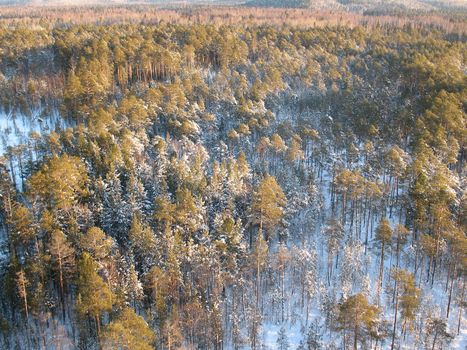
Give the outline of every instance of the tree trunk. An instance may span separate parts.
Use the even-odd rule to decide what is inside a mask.
[[[394,318],[393,331],[391,343],[391,350],[394,350],[395,338],[397,322],[397,318],[398,308],[399,298],[397,290],[398,289],[397,280],[396,278],[396,284],[395,288],[396,292],[396,300]]]
[[[454,279],[455,278],[451,277],[451,281],[450,285],[448,301],[447,307],[447,311],[446,318],[449,319],[450,308],[451,304],[452,297],[453,285]],[[455,268],[454,270],[454,275],[455,273]]]
[[[285,272],[285,268],[283,265],[282,269],[281,278],[282,282],[281,280],[281,319],[283,323],[284,321],[284,288]]]
[[[382,288],[383,282],[384,264],[384,243],[382,243],[380,257],[380,264],[379,273],[377,291],[378,303],[379,305],[379,301],[380,293]]]
[[[95,316],[95,320],[96,326],[97,336],[99,340],[100,337],[100,321],[99,316]]]
[[[62,261],[61,256],[59,251],[58,257],[59,273],[60,295],[62,306],[63,319],[65,320],[65,306],[64,293],[63,278],[63,274]]]
[[[343,195],[342,210],[341,214],[342,218],[342,226],[345,227],[346,219],[345,214],[346,204],[347,194],[345,191]]]
[[[358,350],[357,336],[358,334],[358,326],[356,325],[354,329],[354,342],[353,346],[354,350]]]
[[[435,330],[435,335],[433,339],[433,342],[431,350],[434,350],[435,349],[436,341],[438,336],[438,332],[436,331]]]
[[[458,323],[457,332],[458,336],[460,333],[461,322],[462,320],[463,309],[462,305],[459,305],[458,309],[459,309]],[[465,284],[465,277],[463,281],[463,286],[460,301],[464,300]]]

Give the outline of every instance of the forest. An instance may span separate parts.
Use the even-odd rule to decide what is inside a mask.
[[[467,243],[467,142],[467,12],[434,12],[405,15],[375,15],[322,10],[209,7],[160,9],[140,5],[134,7],[0,8],[0,349],[167,350],[190,349],[237,350],[465,349],[467,345],[466,293]]]

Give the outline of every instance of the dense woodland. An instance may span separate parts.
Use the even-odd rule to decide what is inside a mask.
[[[25,144],[6,145],[0,161],[0,281],[0,349],[307,349],[460,349],[467,344],[466,297],[467,208],[466,173],[467,45],[462,16],[423,22],[420,18],[364,21],[354,15],[335,24],[297,25],[277,24],[278,10],[263,13],[257,23],[251,13],[248,24],[237,25],[238,11],[224,18],[224,23],[209,24],[182,11],[181,20],[135,23],[95,19],[94,23],[9,18],[0,23],[0,118],[46,118],[58,112],[63,122],[54,129],[31,132]],[[289,12],[297,20],[300,12]]]

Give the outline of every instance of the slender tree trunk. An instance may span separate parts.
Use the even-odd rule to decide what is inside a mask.
[[[372,203],[370,198],[369,204],[368,215],[366,219],[366,226],[365,243],[365,254],[367,249],[368,243],[369,233],[369,229],[371,217],[372,212],[371,211],[371,207]]]
[[[343,227],[345,227],[346,219],[345,215],[346,203],[347,194],[345,191],[343,195],[342,210],[341,214],[342,216],[342,223]]]
[[[383,241],[381,248],[380,259],[380,264],[378,282],[378,286],[377,290],[378,302],[379,304],[379,298],[383,283],[384,263],[384,247],[385,245]]]
[[[433,262],[433,258],[431,255],[428,263],[428,268],[427,273],[426,282],[427,284],[430,280],[431,272],[431,267]]]
[[[463,306],[461,305],[458,306],[459,311],[458,320],[457,333],[459,336],[460,332],[461,325],[463,310]],[[464,277],[462,291],[460,300],[462,301],[464,300],[465,286],[465,279]]]
[[[60,291],[60,295],[62,306],[63,319],[65,320],[65,302],[64,291],[63,274],[62,261],[61,256],[59,251],[58,257],[59,271],[59,279]]]
[[[283,265],[282,269],[281,278],[281,317],[283,323],[284,321],[284,288],[285,272],[285,268]]]
[[[23,301],[24,308],[27,322],[28,324],[29,318],[29,310],[27,297],[26,282],[27,284],[25,275],[23,271],[21,271],[21,277],[18,278],[18,285],[20,292],[20,296],[22,297]]]
[[[99,344],[100,335],[101,331],[100,333],[100,321],[99,316],[95,316],[96,329],[97,333],[98,341]],[[99,347],[100,349],[100,346]]]
[[[431,350],[434,350],[435,348],[436,343],[438,335],[438,333],[439,332],[435,331],[435,335],[433,339],[433,342]]]
[[[394,350],[395,338],[397,322],[397,318],[398,308],[399,299],[397,289],[398,289],[397,280],[396,278],[396,288],[395,286],[396,292],[396,300],[394,316],[393,332],[392,336],[391,345],[391,350]]]
[[[453,285],[454,279],[455,278],[451,277],[451,281],[450,286],[448,300],[447,309],[446,318],[449,319],[450,309],[452,297]],[[455,271],[454,269],[454,273],[455,275]]]
[[[354,341],[353,348],[354,350],[358,350],[358,336],[357,338],[358,332],[358,326],[356,325],[354,329]]]

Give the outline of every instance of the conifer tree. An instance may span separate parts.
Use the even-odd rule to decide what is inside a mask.
[[[149,327],[144,319],[136,314],[132,308],[124,308],[115,319],[110,322],[103,330],[101,338],[101,345],[103,350],[108,350],[119,349],[130,350],[134,349],[149,350],[154,349],[154,343],[156,339],[154,332]]]
[[[154,234],[150,228],[142,223],[139,215],[135,215],[132,222],[129,232],[129,241],[137,261],[137,265],[141,271],[146,271],[152,266],[156,263],[156,259],[155,254],[157,251],[155,238]]]
[[[383,283],[384,271],[384,258],[386,250],[389,248],[392,240],[392,236],[393,232],[389,222],[386,218],[382,218],[376,230],[376,234],[375,238],[380,247],[380,263],[378,279],[378,291],[382,288]]]
[[[31,176],[28,181],[28,185],[30,198],[34,201],[38,201],[44,205],[47,209],[64,210],[70,210],[79,200],[83,196],[87,194],[88,175],[85,167],[79,158],[67,155],[59,157],[55,156],[42,166],[42,168]]]
[[[402,317],[403,321],[402,332],[405,331],[407,322],[410,326],[415,318],[415,313],[420,304],[420,291],[416,286],[414,276],[410,273],[401,269],[394,269],[391,275],[395,282],[395,305],[392,337],[391,344],[391,350],[395,347],[396,332],[399,306],[402,310]]]
[[[285,195],[274,177],[267,175],[260,183],[254,194],[253,200],[251,208],[253,222],[259,226],[260,231],[266,230],[267,236],[266,234],[267,239],[276,226],[283,218],[285,214],[284,210],[287,202]]]
[[[128,209],[128,205],[124,199],[120,178],[118,172],[115,170],[108,173],[103,201],[103,208],[101,216],[101,219],[103,230],[116,239],[117,241],[122,242],[126,239],[126,234],[131,222],[131,214]]]
[[[344,237],[344,230],[340,222],[334,218],[330,218],[326,223],[324,230],[325,238],[327,245],[327,276],[328,284],[330,284],[332,275],[333,267],[333,262],[335,256],[336,258],[336,267],[339,257],[339,253],[341,242]]]
[[[58,274],[59,285],[60,291],[60,297],[62,305],[63,318],[65,316],[65,281],[71,277],[73,270],[75,266],[75,254],[74,250],[70,244],[69,244],[65,235],[62,231],[58,230],[54,230],[51,235],[49,247],[49,252],[52,258],[52,260],[55,264],[54,269]]]
[[[421,293],[420,289],[416,285],[414,275],[401,270],[399,270],[399,275],[398,277],[401,281],[401,291],[400,296],[401,316],[403,320],[403,325],[402,330],[405,332],[407,325],[412,329],[416,314],[421,302]]]
[[[93,260],[99,264],[109,257],[111,253],[113,242],[111,238],[106,235],[104,231],[97,227],[90,227],[84,235],[82,235],[79,244],[82,250],[87,253],[91,256]]]
[[[13,206],[8,223],[9,223],[10,229],[11,238],[15,244],[21,245],[25,250],[31,244],[32,240],[36,238],[36,232],[32,214],[23,204],[19,204],[14,206]]]
[[[434,350],[439,349],[443,349],[445,344],[446,346],[452,340],[452,336],[447,330],[446,321],[440,318],[436,317],[431,317],[427,320],[425,329],[426,335],[425,342],[428,349]]]
[[[377,318],[380,312],[379,308],[368,303],[368,301],[364,295],[360,293],[349,297],[341,303],[339,305],[339,311],[337,321],[338,329],[344,330],[344,343],[345,341],[345,334],[347,330],[353,332],[353,349],[358,350],[358,341],[363,339],[364,333],[370,333],[375,327]]]
[[[16,273],[16,282],[18,294],[22,302],[27,322],[29,319],[29,311],[28,294],[27,287],[29,286],[29,282],[23,269],[22,269]]]
[[[77,310],[81,316],[87,316],[94,319],[98,337],[100,336],[101,320],[101,314],[112,311],[112,302],[113,298],[112,293],[107,285],[97,272],[97,265],[89,254],[85,252],[82,255],[78,265],[77,294]]]

